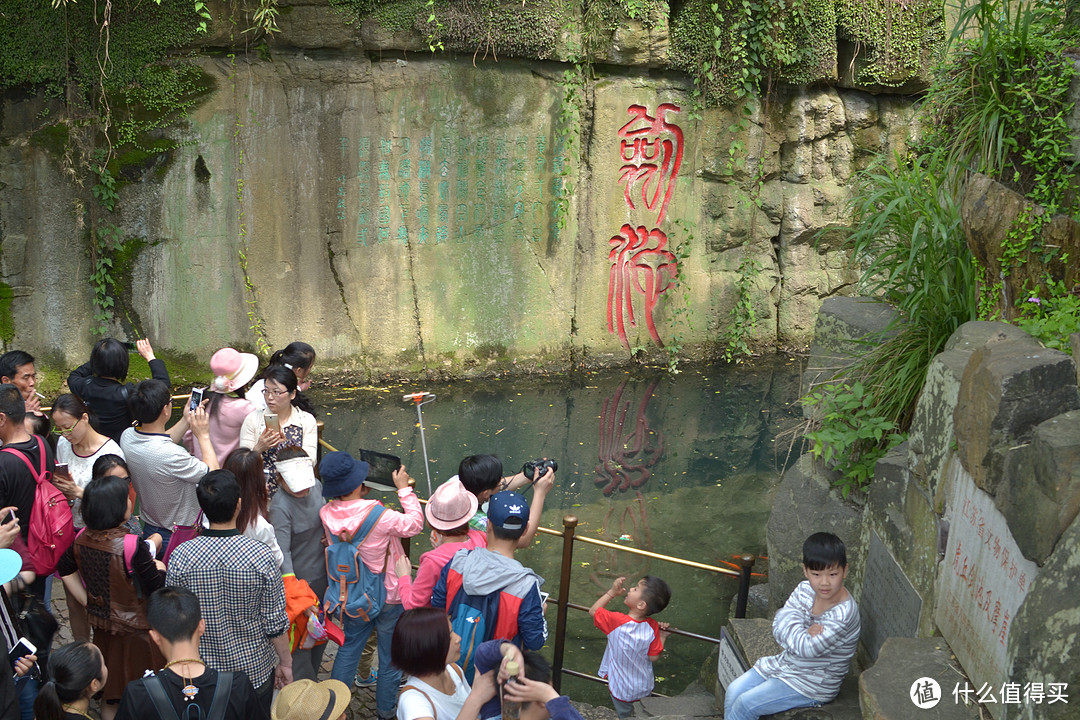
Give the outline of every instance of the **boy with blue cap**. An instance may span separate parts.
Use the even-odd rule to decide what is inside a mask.
[[[433,591],[431,606],[446,609],[455,631],[462,636],[460,665],[471,680],[474,651],[481,642],[494,639],[507,640],[524,649],[539,650],[548,637],[540,588],[544,579],[513,558],[516,546],[529,521],[530,507],[525,498],[517,493],[504,490],[489,499],[486,548],[459,551],[443,569]],[[498,714],[497,700],[485,706],[480,718],[487,718]],[[459,631],[458,627],[475,631],[467,636]]]
[[[323,496],[331,499],[319,512],[329,542],[339,541],[351,542],[371,512],[379,513],[374,524],[359,544],[359,557],[369,572],[383,575],[386,592],[385,602],[375,620],[369,620],[344,614],[342,620],[345,639],[336,656],[331,677],[348,685],[352,684],[362,652],[373,629],[377,632],[379,663],[376,691],[377,716],[381,720],[388,720],[395,716],[401,672],[390,664],[390,644],[394,627],[403,610],[398,589],[398,576],[393,572],[386,572],[403,553],[399,538],[412,537],[423,529],[424,518],[418,499],[409,484],[410,477],[403,466],[392,474],[403,512],[386,509],[379,500],[365,499],[370,489],[364,484],[370,468],[367,462],[354,460],[347,452],[331,452],[324,455],[320,467]]]

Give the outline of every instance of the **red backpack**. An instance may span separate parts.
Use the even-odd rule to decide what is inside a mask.
[[[30,470],[36,481],[36,490],[29,523],[27,545],[31,562],[36,573],[41,577],[54,572],[61,557],[75,539],[73,516],[67,498],[50,482],[52,474],[45,469],[46,455],[42,439],[35,435],[39,450],[40,470],[35,470],[29,458],[22,452],[10,447],[0,449],[21,458]]]

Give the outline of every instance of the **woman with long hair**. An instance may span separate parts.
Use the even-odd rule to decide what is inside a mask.
[[[284,348],[273,353],[266,368],[259,375],[247,393],[247,397],[258,409],[266,411],[267,407],[262,393],[267,370],[277,364],[293,371],[297,378],[297,393],[298,399],[297,406],[314,416],[316,414],[313,407],[304,395],[311,383],[310,375],[316,359],[315,351],[310,344],[300,341],[296,341],[291,343]]]
[[[103,686],[102,720],[112,720],[125,685],[144,674],[145,670],[160,667],[164,662],[160,652],[149,636],[145,602],[150,593],[164,585],[165,566],[153,558],[145,542],[129,532],[125,524],[131,514],[132,504],[129,498],[129,479],[113,474],[96,476],[83,491],[83,516],[86,528],[77,535],[73,544],[60,559],[57,569],[69,594],[74,595],[86,606],[90,624],[94,630],[94,640],[112,671]]]
[[[241,431],[240,447],[252,449],[262,455],[266,485],[271,497],[277,491],[277,479],[275,464],[278,451],[287,445],[298,445],[314,460],[317,455],[318,430],[315,418],[297,405],[297,378],[293,371],[282,365],[271,365],[264,373],[263,395],[267,406],[267,411],[257,410],[250,413],[244,421]]]
[[[34,716],[36,720],[84,720],[89,717],[89,705],[91,698],[104,688],[108,679],[108,670],[102,651],[92,643],[77,641],[54,650],[50,655],[48,663],[49,680],[42,685],[34,702]]]
[[[237,521],[237,531],[266,545],[271,549],[280,568],[284,558],[283,553],[278,543],[274,528],[267,519],[269,499],[261,454],[251,449],[237,448],[226,459],[222,469],[231,471],[235,475],[240,487],[241,504]],[[208,526],[208,521],[204,518],[204,525]]]
[[[68,378],[68,386],[72,393],[79,397],[93,412],[97,422],[96,430],[119,443],[121,434],[133,424],[133,417],[128,406],[128,398],[135,386],[130,383],[125,383],[129,367],[129,351],[125,344],[113,338],[103,338],[95,343],[88,362],[71,372]],[[149,340],[141,339],[135,343],[136,351],[148,362],[152,377],[170,385],[170,377],[163,361],[156,358]]]
[[[232,348],[223,348],[214,353],[210,361],[210,368],[215,377],[205,391],[206,411],[209,416],[209,431],[211,443],[219,460],[226,457],[239,446],[241,428],[245,418],[257,408],[245,397],[244,388],[252,380],[258,369],[258,359],[254,354],[240,352]],[[183,435],[183,445],[198,459],[202,459],[202,451],[189,428]]]

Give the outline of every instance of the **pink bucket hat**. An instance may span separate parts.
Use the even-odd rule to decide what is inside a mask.
[[[255,375],[258,369],[259,359],[253,354],[240,352],[232,348],[227,347],[219,350],[212,356],[210,363],[211,370],[215,377],[209,389],[221,393],[231,392],[246,385]]]
[[[466,489],[456,476],[437,488],[430,498],[425,509],[425,515],[431,526],[437,530],[452,530],[466,523],[476,512],[478,505],[477,497]]]

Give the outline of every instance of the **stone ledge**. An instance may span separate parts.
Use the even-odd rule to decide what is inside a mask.
[[[965,676],[958,666],[945,640],[941,637],[916,639],[893,637],[883,643],[876,665],[862,673],[859,679],[859,698],[864,709],[862,717],[868,720],[907,720],[916,716],[921,720],[975,720],[981,716],[977,705],[967,706],[955,702],[951,693],[957,682],[962,682]],[[914,682],[923,677],[933,678],[940,686],[941,700],[934,708],[918,709],[909,695]]]
[[[775,720],[862,720],[863,716],[860,708],[859,683],[857,676],[849,673],[842,684],[837,698],[824,706],[816,708],[801,708],[763,717]],[[729,623],[729,630],[736,647],[751,667],[760,657],[777,654],[782,650],[772,635],[772,621],[763,619],[731,619]],[[721,705],[723,701],[723,689],[717,687],[717,704]]]

